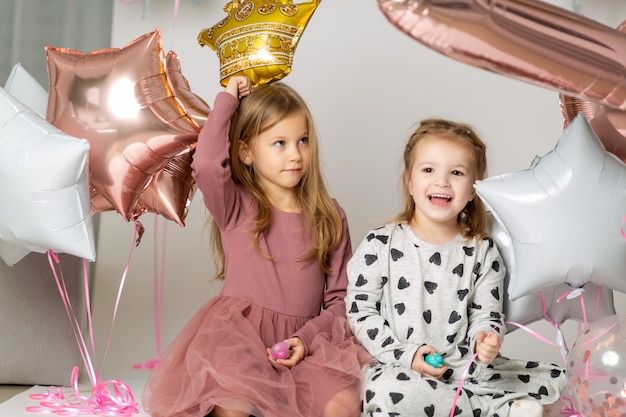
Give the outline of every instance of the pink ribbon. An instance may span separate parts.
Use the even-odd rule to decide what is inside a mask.
[[[154,315],[156,358],[143,363],[133,365],[133,369],[148,370],[154,369],[160,359],[161,353],[162,325],[162,318],[164,294],[165,272],[165,261],[166,243],[167,239],[166,234],[167,230],[164,223],[164,218],[160,217],[163,224],[162,232],[160,254],[159,252],[157,235],[159,235],[159,217],[155,213],[154,218],[155,237],[153,242],[154,254],[154,279],[153,283],[154,293]],[[160,258],[160,265],[158,261]]]
[[[43,414],[55,414],[61,416],[98,415],[117,417],[127,417],[138,413],[137,404],[129,386],[117,379],[100,382],[100,378],[97,374],[78,320],[74,312],[61,269],[57,272],[57,267],[60,263],[59,258],[53,251],[49,250],[48,255],[49,263],[65,308],[71,323],[81,356],[92,386],[90,397],[81,394],[78,386],[79,372],[78,366],[73,368],[70,379],[70,388],[72,393],[66,397],[61,388],[51,386],[46,394],[32,394],[29,398],[39,402],[38,406],[27,406],[25,411]],[[137,237],[139,225],[135,224],[133,242],[120,284],[114,309],[112,322],[104,358],[106,358],[111,340],[111,333],[116,317],[120,299]],[[83,272],[91,351],[95,353],[95,348],[91,310],[87,261],[83,260]],[[60,400],[66,400],[65,404]]]

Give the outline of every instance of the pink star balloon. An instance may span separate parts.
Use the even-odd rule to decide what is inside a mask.
[[[111,206],[128,221],[132,220],[135,207],[141,194],[148,186],[156,173],[163,169],[171,159],[195,144],[200,127],[187,113],[167,76],[165,55],[161,46],[160,31],[157,29],[134,40],[120,49],[112,48],[83,53],[73,49],[46,47],[50,83],[47,119],[55,126],[71,135],[87,138],[91,146],[89,157],[93,212],[108,210]]]

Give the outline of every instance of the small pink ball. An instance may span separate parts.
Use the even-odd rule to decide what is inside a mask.
[[[290,353],[289,344],[286,342],[278,342],[271,347],[271,354],[272,358],[277,359],[285,359],[290,357]]]

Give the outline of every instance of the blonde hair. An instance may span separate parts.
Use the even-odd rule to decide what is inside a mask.
[[[486,146],[470,125],[442,119],[423,119],[410,137],[404,149],[403,159],[405,173],[411,170],[414,158],[414,150],[417,144],[421,139],[435,135],[459,139],[471,145],[473,151],[474,167],[477,181],[485,178],[487,174]],[[472,201],[468,202],[462,212],[458,214],[457,223],[459,224],[460,232],[465,238],[484,236],[487,223],[487,212],[484,204],[477,195]],[[402,200],[403,206],[402,211],[392,220],[409,222],[415,214],[415,203],[407,188],[406,184],[403,180]]]
[[[308,140],[310,156],[310,165],[296,188],[296,192],[301,204],[303,216],[313,235],[315,244],[310,253],[304,255],[303,260],[312,261],[316,260],[321,270],[326,273],[330,272],[329,253],[338,246],[342,238],[342,220],[336,205],[328,192],[321,173],[319,159],[318,140],[310,110],[300,95],[290,87],[280,81],[261,85],[248,96],[241,99],[239,107],[232,117],[229,135],[230,144],[229,159],[232,179],[237,184],[249,190],[258,203],[258,212],[251,229],[255,248],[262,257],[270,258],[261,251],[259,243],[261,237],[268,229],[271,223],[271,204],[256,181],[253,168],[243,163],[239,157],[242,144],[251,149],[252,143],[259,134],[272,127],[293,113],[300,113],[306,118],[308,129]],[[224,279],[224,263],[225,257],[219,229],[213,220],[211,231],[211,240],[213,247],[218,279]]]

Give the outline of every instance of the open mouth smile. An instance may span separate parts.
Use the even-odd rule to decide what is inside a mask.
[[[450,201],[451,203],[452,198],[451,196],[443,194],[432,194],[428,196],[428,198],[431,202],[432,201],[435,199],[442,199],[449,203]]]

